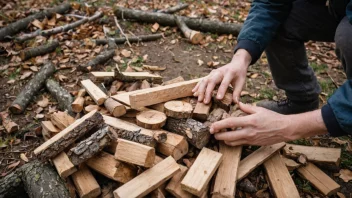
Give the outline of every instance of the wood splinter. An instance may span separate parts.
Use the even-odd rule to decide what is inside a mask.
[[[177,25],[183,33],[186,38],[193,44],[198,44],[203,40],[203,36],[202,33],[193,30],[188,27],[181,17],[177,16],[175,16],[175,20]]]
[[[167,118],[165,114],[161,112],[154,110],[147,110],[140,112],[136,117],[138,127],[139,126],[148,129],[159,129],[164,126]]]

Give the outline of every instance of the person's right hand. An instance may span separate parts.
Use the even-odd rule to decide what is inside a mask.
[[[192,91],[194,94],[194,96],[198,96],[198,101],[207,104],[211,101],[212,93],[216,85],[220,84],[217,94],[216,98],[220,100],[223,99],[229,85],[231,84],[234,88],[233,95],[233,100],[237,103],[241,92],[246,80],[246,75],[248,66],[251,62],[251,56],[247,51],[243,49],[239,49],[233,57],[232,61],[226,65],[219,68],[211,71],[211,73],[198,83]]]

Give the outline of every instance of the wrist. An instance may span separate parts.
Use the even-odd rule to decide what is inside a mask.
[[[252,58],[248,51],[244,49],[238,49],[234,55],[231,62],[235,62],[236,60],[236,62],[240,61],[241,62],[247,67],[249,66],[252,60]]]

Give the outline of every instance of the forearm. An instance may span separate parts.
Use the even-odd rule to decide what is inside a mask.
[[[288,120],[290,121],[289,128],[287,131],[287,138],[291,140],[294,140],[302,138],[314,136],[316,135],[327,134],[328,132],[323,120],[320,108],[319,110],[298,114],[291,115],[287,115]]]

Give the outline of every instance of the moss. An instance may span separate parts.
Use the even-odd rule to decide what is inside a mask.
[[[299,140],[294,140],[289,142],[289,143],[298,145],[311,146],[312,146],[311,142],[307,139],[297,139]]]
[[[258,98],[263,99],[272,99],[275,94],[276,94],[274,90],[269,88],[265,88],[263,89],[262,89],[259,91],[260,95],[260,97]]]

